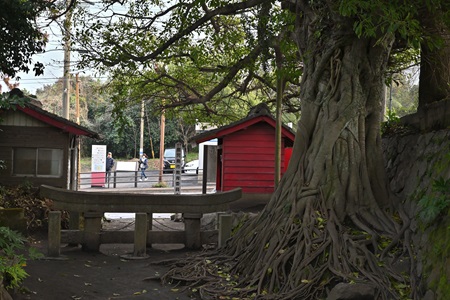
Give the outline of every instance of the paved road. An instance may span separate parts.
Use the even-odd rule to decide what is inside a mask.
[[[100,178],[94,179],[92,173],[80,173],[80,189],[89,189],[93,187],[126,188],[150,188],[160,181],[159,171],[155,170],[151,171],[146,171],[147,181],[139,181],[140,177],[140,172],[126,171],[119,171],[112,173],[109,183],[103,184],[104,176],[103,174],[99,174]],[[190,174],[181,174],[181,188],[183,187],[202,186],[202,175]],[[166,183],[170,187],[174,187],[174,174],[162,174],[162,181]]]
[[[105,214],[105,218],[110,219],[135,219],[135,213],[112,213],[106,212]],[[153,218],[162,219],[170,219],[171,215],[174,215],[170,213],[153,213]]]

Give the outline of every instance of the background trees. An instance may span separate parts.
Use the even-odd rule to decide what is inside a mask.
[[[80,76],[80,123],[101,135],[102,141],[94,141],[90,139],[82,139],[82,156],[89,157],[91,153],[91,145],[99,143],[107,145],[108,149],[114,152],[114,157],[127,158],[136,158],[139,154],[140,124],[140,115],[141,105],[137,103],[117,108],[113,104],[113,98],[108,87],[103,83],[88,76]],[[149,105],[146,109],[144,133],[144,151],[148,152],[150,158],[152,149],[150,138],[152,140],[155,157],[159,157],[160,125],[160,111],[151,111]],[[36,91],[36,96],[43,104],[44,109],[58,115],[62,115],[61,97],[63,84],[62,79],[53,84],[44,86]],[[167,146],[174,146],[176,142],[185,140],[193,135],[193,124],[181,122],[180,117],[173,117],[166,119],[165,141]],[[72,93],[70,100],[70,120],[76,120],[75,97]],[[72,81],[71,91],[75,91],[75,82]]]

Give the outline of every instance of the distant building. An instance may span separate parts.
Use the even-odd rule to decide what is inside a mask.
[[[237,187],[241,187],[243,192],[243,198],[247,197],[262,197],[267,200],[274,191],[275,161],[275,133],[276,121],[266,108],[259,106],[251,111],[247,117],[231,124],[204,132],[194,136],[191,140],[198,144],[215,139],[217,139],[216,184],[217,191],[226,191],[231,190]],[[288,126],[282,126],[282,136],[281,173],[284,174],[288,162],[290,158],[291,150],[294,142],[295,134]]]

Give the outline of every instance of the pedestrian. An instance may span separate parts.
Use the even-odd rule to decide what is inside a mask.
[[[114,166],[115,163],[113,158],[112,157],[112,153],[110,152],[108,152],[106,160],[106,174],[105,183],[108,182],[109,184],[109,180],[111,175],[111,171],[113,170]]]
[[[140,181],[144,180],[146,181],[148,179],[145,173],[146,168],[147,170],[148,164],[148,158],[146,154],[147,153],[143,153],[143,154],[140,160],[139,161],[140,165],[139,165],[141,172],[141,176],[139,180]]]

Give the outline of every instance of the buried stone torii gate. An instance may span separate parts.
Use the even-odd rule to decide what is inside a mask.
[[[204,244],[219,240],[219,244],[229,237],[231,232],[231,217],[223,215],[219,217],[219,230],[201,231],[201,219],[204,213],[223,212],[229,210],[229,204],[241,198],[242,192],[240,188],[225,192],[209,194],[153,194],[97,192],[74,191],[43,185],[40,188],[40,196],[52,200],[55,211],[49,212],[48,251],[48,256],[53,257],[60,256],[60,243],[81,244],[86,251],[99,251],[101,244],[116,243],[134,243],[134,257],[142,257],[146,255],[146,246],[155,243],[169,244],[174,243],[183,244],[190,249],[199,249]],[[157,231],[149,230],[147,215],[153,213],[173,213],[180,212],[184,214],[185,231]],[[101,220],[105,212],[136,213],[135,228],[134,232],[130,231],[102,231]],[[61,210],[83,213],[84,217],[84,230],[61,230]]]

